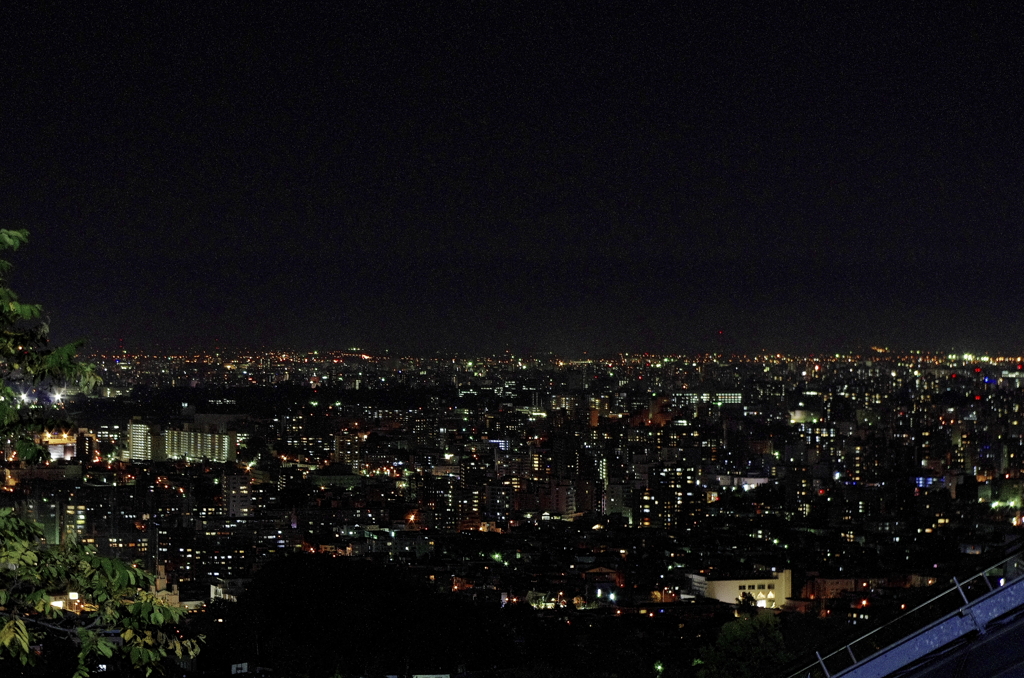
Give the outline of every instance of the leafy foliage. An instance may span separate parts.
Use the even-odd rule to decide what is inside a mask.
[[[704,648],[695,664],[698,668],[697,678],[752,678],[770,674],[786,663],[789,657],[785,650],[783,638],[775,613],[763,611],[758,614],[727,623],[722,628],[714,645]]]
[[[21,394],[40,385],[59,387],[71,383],[87,391],[99,384],[100,380],[91,365],[78,362],[75,357],[81,347],[81,341],[56,347],[49,346],[49,324],[41,319],[43,311],[39,305],[23,303],[7,283],[12,266],[8,261],[0,260],[0,428],[9,439],[18,441],[19,452],[22,447],[32,457],[31,432],[39,430],[45,423],[39,420],[39,412],[26,409]],[[28,238],[28,231],[0,229],[0,251],[18,249]]]
[[[39,526],[21,518],[10,508],[0,509],[0,658],[19,662],[24,665],[34,663],[52,647],[67,642],[77,647],[75,678],[87,676],[92,662],[101,660],[127,667],[147,676],[172,657],[179,659],[196,656],[199,648],[197,639],[183,639],[172,627],[186,614],[184,609],[168,605],[147,591],[155,579],[151,574],[115,559],[97,556],[93,547],[68,540],[59,546],[43,547]],[[61,602],[70,609],[53,605],[54,600]]]
[[[169,606],[148,592],[155,578],[135,566],[97,555],[94,548],[69,539],[59,545],[43,545],[40,527],[18,516],[11,508],[0,509],[0,675],[14,675],[17,666],[49,665],[49,669],[69,655],[74,661],[59,673],[85,677],[93,663],[100,661],[147,676],[174,658],[192,657],[198,652],[198,640],[180,638],[173,625],[183,617],[184,609]],[[38,305],[22,303],[8,285],[11,264],[0,259],[0,440],[13,441],[22,461],[31,461],[41,453],[31,434],[53,425],[42,408],[29,406],[27,391],[34,388],[58,388],[71,382],[87,390],[100,382],[91,366],[76,361],[79,343],[50,348],[48,338],[49,328]],[[0,250],[15,250],[27,240],[27,231],[0,229]]]

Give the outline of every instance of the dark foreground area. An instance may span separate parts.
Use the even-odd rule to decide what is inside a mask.
[[[781,622],[769,614],[759,621],[739,620],[728,606],[703,604],[664,605],[649,615],[631,611],[562,609],[538,611],[525,604],[484,600],[485,596],[442,592],[429,576],[346,558],[304,554],[276,561],[261,570],[237,602],[219,601],[192,620],[193,631],[206,634],[207,641],[195,669],[202,675],[230,675],[232,666],[245,663],[250,673],[260,669],[274,675],[321,677],[468,673],[480,676],[587,676],[626,677],[719,675],[719,667],[734,675],[768,675],[786,659],[782,629],[795,640],[828,631],[815,620],[797,615]]]

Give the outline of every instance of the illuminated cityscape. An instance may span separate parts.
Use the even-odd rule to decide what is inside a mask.
[[[1016,537],[1024,508],[1024,362],[1021,357],[895,353],[878,347],[856,355],[621,355],[576,359],[553,356],[397,356],[356,351],[93,356],[105,383],[96,394],[26,392],[29,405],[59,407],[69,425],[38,438],[48,458],[28,465],[16,443],[5,452],[3,505],[23,506],[54,542],[74,537],[158,571],[168,596],[196,609],[237,595],[275,557],[301,552],[407,568],[439,590],[495,606],[528,605],[548,624],[638,624],[673,647],[662,654],[672,666],[691,661],[741,602],[820,622],[825,635],[890,619],[929,587],[985,562]]]
[[[252,675],[317,678],[1009,678],[1024,669],[1024,338],[1022,243],[1024,12],[1013,3],[543,3],[346,1],[307,3],[10,3],[0,8],[0,131],[0,619],[0,676]]]

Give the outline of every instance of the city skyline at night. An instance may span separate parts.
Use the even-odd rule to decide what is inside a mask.
[[[6,4],[0,8],[0,295],[0,415],[0,651],[0,674],[129,676],[156,668],[186,676],[676,678],[946,675],[949,663],[978,676],[1006,676],[1024,664],[1020,643],[1003,643],[1024,621],[1024,320],[1024,238],[1024,8],[1004,3],[612,3],[348,0],[340,2]]]
[[[356,351],[230,351],[167,354],[119,352],[89,356],[103,384],[91,393],[52,384],[19,390],[18,408],[59,424],[6,444],[1,462],[0,507],[13,507],[36,523],[47,545],[79,539],[106,556],[135,562],[155,573],[160,599],[190,611],[186,626],[212,634],[194,669],[217,675],[240,663],[327,676],[340,655],[367,663],[369,673],[402,672],[404,664],[445,674],[523,672],[583,677],[611,670],[626,676],[707,676],[702,665],[735,666],[740,639],[719,656],[711,649],[715,639],[768,624],[765,646],[740,661],[763,675],[786,678],[822,653],[832,671],[867,659],[874,642],[856,639],[881,624],[890,643],[935,618],[969,602],[1016,609],[1024,487],[1024,364],[1020,356],[901,353],[876,347],[859,354],[738,356],[629,354],[579,358],[515,355],[417,357]],[[1013,643],[990,653],[982,635],[972,665],[1018,662]],[[392,628],[416,628],[424,613],[446,620],[392,647]],[[253,645],[255,632],[278,641]],[[359,612],[332,615],[339,605]],[[652,660],[639,663],[629,648]]]

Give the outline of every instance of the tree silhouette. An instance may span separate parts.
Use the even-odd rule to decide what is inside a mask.
[[[67,538],[57,545],[44,544],[41,527],[18,516],[11,508],[0,509],[0,675],[10,676],[25,672],[84,677],[100,663],[138,675],[162,669],[172,659],[196,655],[199,641],[182,638],[173,626],[185,614],[183,609],[169,606],[148,592],[155,578],[136,567],[117,560],[97,556],[94,548]],[[79,342],[50,348],[48,324],[42,320],[40,306],[22,303],[8,285],[11,263],[0,259],[0,440],[24,461],[39,461],[43,451],[32,435],[53,426],[64,388],[70,384],[87,390],[99,382],[91,366],[76,361]],[[27,240],[27,231],[0,229],[0,250],[15,250]]]

